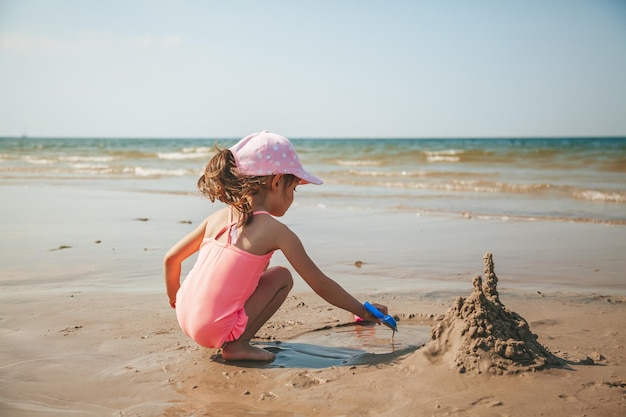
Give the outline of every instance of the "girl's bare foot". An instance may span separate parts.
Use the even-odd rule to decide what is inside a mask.
[[[222,350],[222,358],[227,361],[247,360],[254,361],[261,361],[270,362],[275,359],[275,354],[264,349],[252,346],[246,341],[234,341],[226,344]]]

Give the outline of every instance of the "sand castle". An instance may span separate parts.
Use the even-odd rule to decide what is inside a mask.
[[[494,271],[494,265],[491,253],[485,253],[484,258],[485,281],[478,275],[473,278],[473,292],[468,298],[458,297],[446,313],[443,319],[431,332],[431,340],[425,347],[425,353],[433,360],[448,360],[460,373],[471,372],[477,373],[506,374],[540,370],[550,366],[562,366],[561,360],[553,355],[537,341],[537,336],[532,333],[526,320],[516,313],[509,310],[500,302],[497,286],[498,279]]]

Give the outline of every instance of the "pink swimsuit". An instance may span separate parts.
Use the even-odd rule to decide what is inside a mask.
[[[236,242],[236,222],[231,222],[214,237],[204,238],[201,244],[196,262],[177,292],[176,303],[176,313],[181,328],[191,338],[199,344],[206,347],[219,348],[225,343],[239,338],[247,326],[248,318],[243,306],[256,289],[260,278],[269,262],[273,252],[262,255],[252,254],[234,246]],[[228,238],[226,244],[216,240],[228,230]],[[263,210],[252,214],[269,214]]]

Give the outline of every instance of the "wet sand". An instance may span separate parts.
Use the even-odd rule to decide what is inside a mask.
[[[358,416],[583,415],[622,416],[626,411],[626,284],[623,278],[626,228],[594,224],[467,219],[462,216],[367,211],[340,212],[296,205],[283,220],[297,231],[312,257],[330,275],[361,299],[386,303],[397,318],[400,332],[392,345],[390,331],[383,326],[354,326],[351,315],[326,304],[296,277],[296,286],[285,304],[257,335],[256,342],[285,351],[303,343],[315,364],[315,354],[345,355],[345,362],[322,368],[298,364],[298,354],[276,367],[222,363],[217,350],[200,348],[182,334],[164,293],[160,263],[163,252],[209,211],[207,201],[189,196],[83,190],[61,187],[3,188],[1,259],[4,268],[0,283],[0,416],[84,415],[89,416],[128,416],[251,415],[296,416],[343,415]],[[484,372],[463,372],[444,355],[427,354],[429,345],[417,333],[402,340],[403,329],[436,328],[459,296],[470,297],[474,275],[483,274],[483,253],[493,252],[501,304],[523,317],[541,345],[563,362],[561,366],[501,375]]]

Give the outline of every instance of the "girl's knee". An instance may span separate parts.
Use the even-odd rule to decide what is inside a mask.
[[[286,287],[289,289],[291,289],[293,285],[293,278],[291,272],[285,267],[281,266],[277,266],[268,269],[264,275],[271,279],[275,282],[279,282],[281,287]]]

